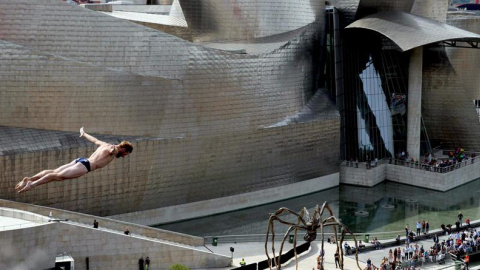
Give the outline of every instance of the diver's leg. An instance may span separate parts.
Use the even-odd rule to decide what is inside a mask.
[[[73,160],[73,161],[67,164],[61,166],[54,170],[44,170],[31,177],[24,177],[15,187],[16,190],[22,189],[25,185],[27,181],[35,181],[41,178],[50,173],[59,172],[66,168],[67,168],[75,164],[75,160]]]
[[[27,191],[39,185],[42,185],[54,181],[60,181],[77,178],[82,176],[88,173],[88,171],[84,165],[80,163],[76,163],[72,166],[65,167],[62,171],[49,173],[39,179],[35,181],[28,180],[23,188],[19,192],[19,193]]]

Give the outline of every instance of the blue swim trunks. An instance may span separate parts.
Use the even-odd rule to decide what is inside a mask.
[[[91,170],[91,168],[89,160],[87,158],[81,157],[83,158],[77,158],[75,161],[77,164],[78,162],[82,163],[87,169],[89,173]]]

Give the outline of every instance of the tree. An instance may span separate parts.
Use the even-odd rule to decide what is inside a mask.
[[[189,270],[191,269],[183,265],[179,264],[174,264],[170,266],[169,270]]]

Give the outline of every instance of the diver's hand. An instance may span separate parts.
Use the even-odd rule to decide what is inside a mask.
[[[84,131],[84,127],[81,127],[80,130],[80,136],[78,137],[83,137],[85,133]]]

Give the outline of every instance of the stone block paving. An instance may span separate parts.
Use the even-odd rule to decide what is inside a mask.
[[[233,266],[224,268],[214,268],[220,270],[230,269],[240,266],[240,261],[244,258],[247,264],[263,261],[267,258],[265,254],[265,242],[250,242],[248,243],[218,243],[217,247],[210,244],[205,246],[214,252],[227,256],[231,256],[230,247],[234,247],[233,258]],[[372,244],[367,244],[366,249],[358,254],[358,263],[362,270],[366,268],[366,262],[369,257],[375,266],[379,267],[381,261],[384,257],[388,257],[389,250],[398,247],[404,247],[404,237],[402,237],[401,245],[382,246],[382,249],[374,249]],[[308,251],[303,254],[299,255],[298,262],[298,270],[305,270],[316,269],[316,259],[319,253],[321,246],[320,241],[314,241]],[[334,254],[336,250],[336,245],[325,242],[324,246],[325,252],[325,256],[324,269],[335,269]],[[420,262],[416,264],[416,270],[421,269],[453,269],[454,263],[448,255],[445,264],[429,262],[423,264]],[[354,255],[346,255],[344,258],[345,270],[359,269],[356,263]],[[413,242],[428,249],[434,244],[432,238],[426,238]],[[296,269],[295,260],[292,260],[282,266],[282,269],[289,270]],[[283,249],[285,253],[293,247],[292,244],[286,242]],[[280,242],[277,242],[275,248],[277,254],[280,249]],[[439,236],[440,242],[447,239],[446,235]],[[353,241],[346,241],[350,246],[354,246]],[[381,241],[382,242],[393,242],[394,239]],[[405,261],[403,265],[409,265],[410,261]],[[472,267],[469,269],[477,269],[477,267]],[[269,250],[271,253],[271,248],[269,244]]]

